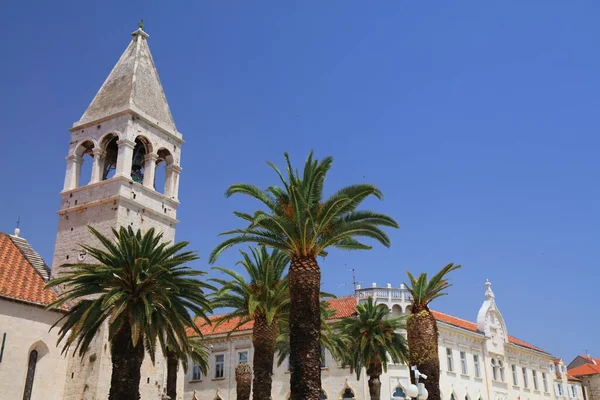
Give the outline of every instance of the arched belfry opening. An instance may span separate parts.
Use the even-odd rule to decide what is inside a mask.
[[[92,173],[94,153],[94,144],[91,140],[86,140],[77,147],[75,153],[78,158],[77,170],[75,176],[75,188],[80,187],[86,185],[91,182],[92,178]]]
[[[118,143],[119,137],[115,134],[108,134],[102,141],[100,147],[104,152],[104,159],[102,163],[102,169],[101,181],[106,180],[112,178],[115,174],[117,163],[118,154],[119,148]]]
[[[175,189],[174,184],[174,180],[175,178],[172,169],[174,165],[174,160],[172,154],[166,148],[162,148],[157,151],[157,157],[154,184],[154,188],[155,190],[168,196],[172,195]]]
[[[131,175],[133,181],[138,183],[143,184],[145,171],[146,159],[147,155],[151,153],[151,143],[145,138],[140,136],[135,139],[135,146],[133,150],[132,162]]]

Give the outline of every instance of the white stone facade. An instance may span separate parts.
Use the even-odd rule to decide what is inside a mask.
[[[513,343],[507,332],[503,318],[496,305],[493,293],[488,285],[486,297],[477,318],[481,325],[438,313],[439,351],[441,373],[440,382],[442,398],[448,400],[584,400],[580,383],[568,381],[566,374],[557,377],[552,355],[539,350]],[[237,355],[240,351],[248,351],[249,360],[252,364],[251,330],[232,334],[228,339],[226,334],[207,336],[208,342],[212,347],[211,370],[205,378],[193,379],[193,369],[185,376],[185,400],[191,400],[195,395],[198,400],[235,400],[234,368],[239,359]],[[347,369],[342,369],[326,352],[326,362],[322,372],[322,387],[328,399],[341,399],[349,387],[357,400],[369,400],[367,381],[363,370],[359,380]],[[379,304],[385,304],[393,317],[405,313],[410,305],[410,296],[403,285],[399,288],[378,288],[374,283],[373,288],[357,289],[357,301],[362,301],[372,295]],[[410,380],[408,365],[389,365],[388,371],[381,376],[382,385],[381,399],[390,399],[399,386],[405,394]],[[285,363],[274,369],[272,395],[274,400],[285,400],[289,394],[289,374]],[[224,354],[225,372],[223,378],[215,378],[215,355]],[[517,380],[513,381],[513,365]]]
[[[38,354],[35,376],[33,383],[32,400],[59,400],[63,398],[68,359],[61,354],[61,349],[56,347],[58,336],[58,329],[49,331],[50,327],[60,318],[61,313],[45,311],[42,307],[0,298],[0,347],[4,341],[0,365],[0,400],[7,400],[22,399],[25,385],[30,353],[35,350]]]

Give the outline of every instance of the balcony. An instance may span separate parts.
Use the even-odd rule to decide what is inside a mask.
[[[408,292],[405,288],[390,288],[392,287],[382,288],[378,287],[364,288],[357,287],[356,291],[356,295],[358,299],[365,299],[372,296],[375,300],[380,299],[384,299],[390,301],[401,301],[412,302],[412,298]]]

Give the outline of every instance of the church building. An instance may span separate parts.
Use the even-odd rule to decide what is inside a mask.
[[[66,170],[58,216],[58,227],[51,269],[16,229],[13,234],[0,234],[0,400],[104,400],[108,397],[111,375],[110,352],[106,329],[102,330],[83,359],[71,353],[64,355],[57,345],[58,329],[49,330],[61,318],[64,310],[49,311],[44,308],[57,299],[57,292],[45,288],[46,282],[73,263],[84,263],[92,261],[77,244],[100,245],[87,229],[89,224],[107,236],[113,227],[130,226],[134,229],[156,228],[168,240],[175,240],[177,217],[182,135],[175,126],[148,44],[148,35],[141,26],[132,35],[132,39],[81,118],[73,124],[66,154]],[[585,400],[580,380],[569,375],[563,362],[542,349],[509,335],[490,283],[486,282],[484,300],[473,323],[443,313],[435,312],[440,334],[441,388],[443,400]],[[252,363],[254,354],[251,340],[252,322],[230,332],[235,325],[201,326],[211,352],[209,373],[205,377],[195,365],[185,374],[180,370],[178,378],[178,400],[235,400],[234,368],[239,363]],[[410,312],[411,299],[405,287],[376,286],[366,288],[357,288],[354,296],[328,300],[335,313],[330,322],[354,315],[358,304],[371,296],[394,317]],[[364,372],[359,381],[348,369],[342,368],[324,350],[322,365],[322,399],[368,399],[368,391]],[[158,354],[154,365],[147,356],[142,366],[140,391],[142,400],[162,400],[165,391],[167,366],[163,356]],[[409,366],[392,364],[382,378],[382,399],[405,399],[409,382]],[[274,370],[273,400],[286,400],[289,395],[289,371],[285,362]]]

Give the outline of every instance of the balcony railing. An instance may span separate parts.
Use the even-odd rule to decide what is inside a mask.
[[[406,290],[395,288],[382,288],[372,287],[370,288],[364,288],[356,289],[356,294],[359,299],[365,299],[369,297],[384,299],[386,299],[412,301],[412,298]]]

